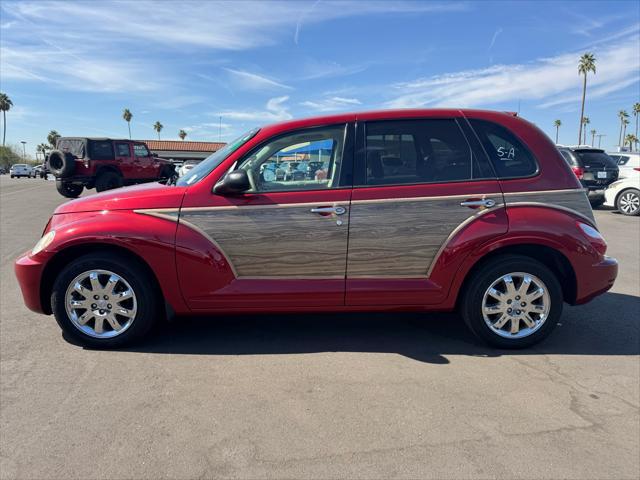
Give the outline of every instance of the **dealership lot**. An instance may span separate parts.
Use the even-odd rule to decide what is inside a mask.
[[[620,260],[620,275],[612,291],[585,306],[567,307],[560,326],[545,343],[529,350],[517,352],[491,350],[477,343],[455,315],[381,314],[283,316],[183,319],[159,329],[147,342],[121,352],[86,351],[64,341],[53,318],[30,313],[23,305],[12,271],[12,260],[35,243],[54,207],[64,201],[50,181],[0,177],[0,183],[1,279],[0,314],[1,443],[0,474],[2,478],[190,478],[194,477],[271,478],[637,478],[640,474],[640,326],[640,220],[608,211],[596,211],[598,223],[609,243],[609,253]]]

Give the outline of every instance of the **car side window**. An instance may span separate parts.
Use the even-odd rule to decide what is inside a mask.
[[[492,177],[487,164],[483,168],[473,152],[455,119],[426,119],[424,120],[408,120],[369,122],[365,125],[365,157],[366,170],[365,181],[367,185],[391,185],[461,181]]]
[[[117,156],[122,157],[127,157],[130,155],[129,144],[125,143],[118,143],[117,142],[116,147]]]
[[[147,157],[149,156],[149,152],[146,146],[141,144],[134,144],[133,147],[134,151],[134,155],[137,157]]]
[[[94,160],[111,160],[114,158],[114,154],[112,142],[109,140],[105,141],[99,140],[93,140],[89,142],[90,158]]]
[[[252,185],[250,192],[273,192],[326,189],[338,187],[343,154],[346,125],[339,125],[298,131],[275,138],[262,145],[241,162],[238,168],[247,171]]]
[[[479,138],[488,156],[494,167],[499,178],[506,178],[527,177],[535,174],[538,170],[537,163],[530,151],[510,132],[505,128],[492,122],[475,119],[468,119]]]
[[[620,155],[618,159],[617,160],[618,165],[626,165],[630,159],[630,158],[631,157],[627,156]]]

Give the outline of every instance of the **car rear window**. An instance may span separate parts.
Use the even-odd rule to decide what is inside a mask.
[[[600,151],[576,150],[575,153],[580,159],[582,163],[585,168],[591,167],[600,168],[604,168],[608,167],[611,168],[616,166],[615,161],[604,152]]]
[[[537,163],[531,152],[510,132],[505,128],[492,122],[475,119],[468,119],[476,133],[496,171],[498,178],[510,178],[527,177],[535,174],[538,169]]]

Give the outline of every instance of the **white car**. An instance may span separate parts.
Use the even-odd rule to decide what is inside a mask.
[[[10,178],[19,177],[26,177],[30,178],[31,177],[35,178],[36,177],[35,173],[33,169],[30,165],[24,164],[13,164],[10,169]]]
[[[624,178],[634,176],[640,174],[640,152],[616,152],[607,154],[615,160],[619,168],[619,178]]]
[[[631,216],[636,216],[640,215],[640,175],[635,175],[628,178],[624,178],[610,184],[605,191],[605,200],[604,205],[616,208],[621,214]]]
[[[182,177],[197,165],[199,162],[190,161],[186,161],[177,171],[179,177]]]

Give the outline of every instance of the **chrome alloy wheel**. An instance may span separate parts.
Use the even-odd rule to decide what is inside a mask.
[[[120,335],[130,327],[134,320],[137,312],[137,304],[135,292],[127,281],[117,274],[106,270],[90,270],[79,275],[69,283],[65,296],[65,304],[66,312],[73,325],[86,335],[96,338],[110,338]]]
[[[522,272],[513,272],[502,276],[492,283],[483,296],[482,308],[483,318],[488,327],[499,336],[506,338],[525,338],[540,329],[548,317],[551,305],[548,289],[544,283],[536,276]]]
[[[631,214],[637,211],[640,207],[640,195],[632,191],[628,191],[623,193],[619,200],[619,208],[626,214]]]

